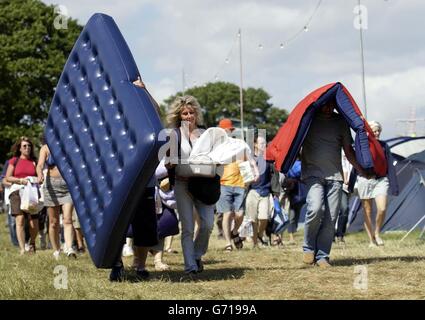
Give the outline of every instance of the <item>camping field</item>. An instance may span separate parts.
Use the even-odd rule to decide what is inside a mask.
[[[254,250],[250,250],[251,243],[245,243],[244,249],[228,253],[223,251],[224,240],[217,240],[215,233],[211,236],[210,249],[205,257],[205,271],[193,278],[184,275],[179,239],[175,240],[173,246],[180,254],[165,254],[165,260],[172,267],[170,272],[153,272],[152,256],[148,258],[148,269],[152,270],[150,281],[136,282],[134,275],[130,270],[131,258],[124,259],[128,271],[128,281],[121,283],[110,283],[108,279],[109,270],[96,269],[86,253],[74,261],[63,257],[59,261],[55,261],[50,250],[39,251],[33,256],[19,256],[18,250],[10,245],[5,222],[5,214],[0,214],[0,299],[185,299],[260,299],[264,300],[287,299],[425,299],[425,243],[417,239],[418,233],[412,234],[404,241],[400,243],[401,233],[383,235],[385,247],[369,248],[365,233],[347,235],[346,246],[334,245],[332,253],[333,268],[325,269],[301,265],[301,244],[295,246],[269,247]],[[57,277],[64,275],[64,269],[68,275],[67,289],[62,281],[62,288],[56,289]],[[302,239],[300,232],[297,239]]]

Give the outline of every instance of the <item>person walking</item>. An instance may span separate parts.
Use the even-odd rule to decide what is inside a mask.
[[[329,257],[335,232],[335,222],[339,211],[343,180],[341,160],[341,149],[343,148],[348,160],[362,175],[366,174],[356,160],[354,151],[352,147],[353,142],[348,124],[341,115],[333,112],[336,106],[335,101],[329,101],[316,112],[302,147],[301,159],[302,173],[301,178],[307,187],[307,196],[306,200],[307,206],[304,231],[303,262],[307,264],[316,264],[322,268],[330,267]]]

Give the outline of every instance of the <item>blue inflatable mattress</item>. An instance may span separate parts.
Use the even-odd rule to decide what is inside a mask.
[[[108,268],[112,266],[120,254],[127,229],[137,210],[137,202],[141,197],[149,180],[154,173],[159,162],[158,155],[160,144],[157,138],[162,125],[154,104],[146,90],[132,85],[139,75],[136,64],[125,41],[113,19],[105,14],[95,14],[90,19],[77,40],[70,54],[56,88],[49,113],[45,133],[47,143],[58,167],[69,188],[93,262],[97,267]]]

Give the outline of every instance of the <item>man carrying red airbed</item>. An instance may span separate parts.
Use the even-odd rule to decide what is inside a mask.
[[[341,148],[343,148],[348,160],[361,175],[367,175],[362,167],[357,163],[352,145],[353,141],[348,125],[341,115],[333,112],[336,105],[332,100],[318,110],[315,115],[303,144],[301,157],[302,165],[302,174],[301,178],[307,186],[307,209],[305,221],[303,253],[303,262],[311,265],[315,263],[322,268],[330,267],[329,258],[335,230],[335,223],[339,210],[343,181],[341,159]]]

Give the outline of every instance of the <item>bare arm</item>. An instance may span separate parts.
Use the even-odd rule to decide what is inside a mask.
[[[157,110],[158,114],[160,113],[160,109],[159,105],[147,89],[145,85],[139,76],[137,80],[133,82],[134,85],[138,87],[143,88],[145,89],[147,93]]]
[[[349,144],[343,146],[344,152],[347,158],[347,159],[359,173],[359,174],[363,176],[367,176],[367,174],[366,172],[358,163],[355,156],[355,152],[351,145]]]
[[[40,151],[38,162],[36,168],[37,175],[38,179],[38,183],[43,183],[44,178],[43,174],[43,170],[48,154],[48,150],[46,146],[47,145],[43,145]]]
[[[19,178],[12,176],[14,171],[15,167],[14,165],[9,163],[6,174],[5,179],[8,182],[12,184],[18,184],[25,185],[29,182],[28,181],[27,179]]]
[[[4,187],[10,187],[12,184],[5,179],[7,178],[3,178],[1,182]]]

